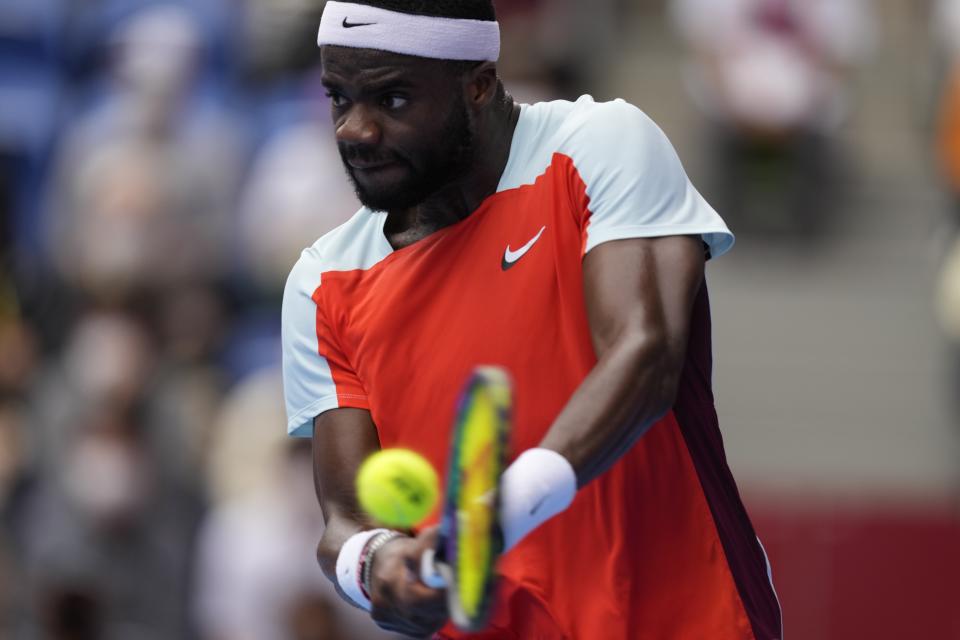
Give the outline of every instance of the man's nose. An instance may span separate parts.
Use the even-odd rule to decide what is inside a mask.
[[[376,145],[380,142],[381,128],[367,108],[361,105],[355,105],[345,116],[336,129],[336,138],[338,142],[359,145]]]

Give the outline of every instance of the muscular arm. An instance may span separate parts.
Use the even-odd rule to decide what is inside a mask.
[[[325,530],[317,549],[317,557],[322,570],[342,595],[336,573],[337,560],[343,545],[354,533],[375,527],[358,506],[354,484],[357,471],[366,457],[380,448],[377,430],[367,410],[343,408],[325,412],[314,420],[313,450],[315,486],[326,523]],[[372,619],[383,629],[416,637],[429,636],[444,624],[448,616],[443,592],[424,586],[417,578],[420,558],[426,549],[437,547],[436,527],[421,531],[416,537],[395,539],[379,549],[373,563],[372,590],[370,594]]]
[[[591,372],[583,381],[548,431],[540,446],[559,452],[572,464],[580,488],[611,467],[653,423],[670,409],[674,401],[686,351],[692,305],[703,279],[704,251],[700,237],[675,236],[662,238],[617,240],[600,245],[586,255],[583,265],[585,298],[591,334],[598,361]]]
[[[318,561],[325,575],[336,584],[335,570],[337,557],[344,542],[353,534],[373,527],[357,504],[354,481],[360,465],[366,457],[380,448],[379,438],[369,412],[361,409],[344,408],[328,411],[315,418],[313,439],[314,483],[325,521],[325,530],[317,550]]]

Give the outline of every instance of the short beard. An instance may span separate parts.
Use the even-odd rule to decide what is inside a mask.
[[[343,148],[340,150],[346,171],[361,204],[374,211],[387,211],[408,209],[419,205],[432,195],[464,176],[472,165],[474,158],[474,134],[469,112],[462,94],[452,110],[438,138],[444,148],[423,161],[422,167],[418,169],[405,159],[399,157],[396,161],[405,163],[411,172],[409,179],[393,187],[374,189],[360,185],[346,159]]]

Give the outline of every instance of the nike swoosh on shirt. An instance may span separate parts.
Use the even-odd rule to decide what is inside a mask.
[[[342,23],[342,27],[347,29],[356,27],[369,26],[377,23],[349,23],[347,18],[345,17]]]
[[[537,234],[522,247],[516,251],[512,251],[508,243],[502,261],[501,268],[505,271],[510,268],[526,254],[540,238],[547,226],[543,226]]]

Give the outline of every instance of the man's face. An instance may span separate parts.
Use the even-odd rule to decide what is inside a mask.
[[[372,210],[396,210],[415,206],[440,189],[464,175],[472,161],[472,121],[465,102],[461,81],[446,62],[363,49],[324,46],[321,51],[323,66],[322,82],[330,94],[338,148],[348,174],[362,203]]]

